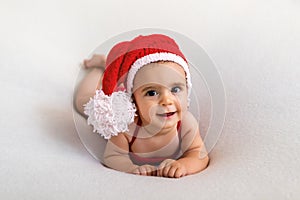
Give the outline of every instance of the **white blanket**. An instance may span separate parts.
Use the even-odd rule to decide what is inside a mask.
[[[300,3],[294,0],[286,1],[233,1],[173,1],[169,4],[163,1],[154,0],[147,2],[137,1],[69,1],[16,1],[1,2],[0,13],[0,83],[1,87],[0,112],[0,199],[73,199],[250,199],[299,199],[300,171],[300,133],[300,61],[299,57],[300,45]],[[203,47],[217,66],[224,83],[227,99],[227,112],[224,128],[216,146],[210,153],[210,165],[206,170],[198,174],[176,179],[136,176],[119,172],[105,168],[87,151],[80,140],[74,125],[72,110],[72,98],[74,85],[79,71],[78,65],[94,48],[111,37],[122,32],[144,27],[165,28],[184,34]],[[202,130],[208,129],[204,122]]]

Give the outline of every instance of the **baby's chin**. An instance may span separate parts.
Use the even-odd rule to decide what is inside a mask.
[[[176,117],[174,115],[174,119],[161,120],[157,120],[159,122],[153,121],[153,123],[149,124],[149,128],[151,125],[151,128],[156,131],[156,133],[162,132],[166,132],[172,130],[177,127],[177,125],[180,120]],[[168,118],[166,117],[161,117],[164,118]]]

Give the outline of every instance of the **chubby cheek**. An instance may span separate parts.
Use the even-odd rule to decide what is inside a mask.
[[[187,112],[188,108],[188,104],[187,100],[183,102],[181,102],[181,112],[184,112],[182,113]]]
[[[138,107],[138,115],[144,119],[145,119],[149,118],[149,114],[148,116],[147,112],[145,112],[145,108],[143,107]]]
[[[178,96],[177,99],[178,106],[181,112],[183,113],[187,111],[188,109],[188,101],[187,96]]]
[[[143,119],[148,121],[152,118],[150,117],[153,116],[154,112],[153,106],[145,104],[146,103],[140,103],[142,104],[137,104],[138,115]]]

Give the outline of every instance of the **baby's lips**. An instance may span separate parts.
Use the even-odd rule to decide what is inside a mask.
[[[163,117],[168,117],[173,115],[177,112],[166,112],[168,113],[156,114]]]

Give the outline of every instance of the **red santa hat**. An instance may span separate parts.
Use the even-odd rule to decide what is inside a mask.
[[[131,98],[134,78],[139,69],[148,64],[160,61],[171,61],[180,65],[185,71],[189,97],[192,85],[191,82],[191,76],[189,70],[188,63],[185,57],[174,40],[166,35],[158,34],[151,34],[153,35],[139,36],[130,41],[121,42],[117,44],[112,48],[107,57],[106,67],[104,73],[102,81],[102,90],[97,90],[95,95],[85,106],[85,112],[88,116],[88,124],[92,124],[94,128],[94,132],[97,132],[106,139],[116,135],[119,133],[128,131],[128,125],[134,121],[135,112],[136,110]]]

